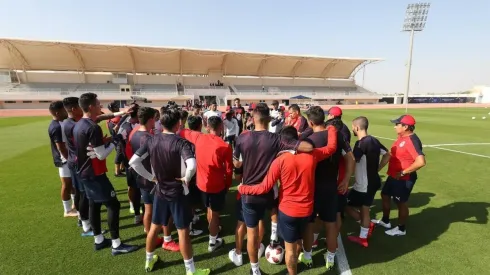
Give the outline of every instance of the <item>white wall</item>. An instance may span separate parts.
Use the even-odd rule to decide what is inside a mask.
[[[335,80],[313,79],[298,79],[276,78],[250,78],[230,77],[226,77],[222,79],[224,83],[229,85],[231,84],[235,85],[252,86],[307,86],[326,86],[347,87],[351,87],[355,86],[355,82],[352,80]]]
[[[133,75],[129,78],[133,80],[132,81],[131,83],[138,84],[175,84],[178,82],[179,78],[178,76],[170,76],[150,75]]]

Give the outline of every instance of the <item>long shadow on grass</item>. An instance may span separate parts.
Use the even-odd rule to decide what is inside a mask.
[[[446,232],[451,224],[459,222],[474,224],[487,224],[490,204],[486,202],[455,202],[439,208],[429,207],[416,214],[410,216],[408,220],[407,235],[402,237],[389,237],[384,232],[384,228],[378,227],[374,231],[372,239],[370,239],[369,248],[365,249],[348,242],[344,237],[344,243],[351,267],[354,268],[374,263],[382,263],[391,261],[430,244],[438,240],[440,236]],[[392,224],[397,225],[396,220],[392,219]]]

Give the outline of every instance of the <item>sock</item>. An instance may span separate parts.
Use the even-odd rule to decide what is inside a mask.
[[[90,221],[88,220],[82,220],[82,227],[84,232],[86,232],[90,231],[91,227]]]
[[[361,220],[357,220],[356,222],[360,224],[361,222]]]
[[[81,212],[77,211],[77,215],[79,220],[81,220],[80,213]]]
[[[318,240],[319,234],[320,233],[314,233],[313,236],[314,236],[313,243],[314,243]]]
[[[118,239],[113,239],[112,242],[112,247],[115,248],[119,247],[121,245],[121,241],[120,238],[116,238]]]
[[[336,253],[335,252],[333,253],[327,250],[327,259],[328,259],[332,262],[334,262],[335,257]]]
[[[399,230],[404,232],[405,230],[405,225],[398,225]]]
[[[134,211],[134,207],[132,202],[130,200],[129,204],[130,202],[130,209],[133,209]]]
[[[164,236],[164,242],[167,243],[172,241],[172,240],[171,236]]]
[[[94,236],[95,242],[97,244],[101,244],[104,240],[104,236],[101,234],[99,235]]]
[[[389,217],[387,216],[383,216],[382,219],[383,222],[387,224],[390,223]]]
[[[214,236],[214,237],[210,235],[209,236],[209,244],[214,244],[212,245],[216,244],[216,240],[217,236]]]
[[[255,272],[259,272],[260,271],[259,267],[259,263],[258,262],[256,263],[251,263],[252,272],[255,274]]]
[[[312,256],[312,252],[311,251],[307,252],[308,251],[303,250],[304,258],[308,260],[311,260]]]
[[[367,238],[369,230],[369,228],[365,228],[361,226],[360,229],[360,238],[365,238],[363,239]]]
[[[271,240],[274,241],[278,241],[277,234],[277,223],[271,222]]]
[[[75,198],[75,194],[71,194],[71,199],[74,205]]]
[[[153,259],[154,253],[155,252],[148,252],[147,250],[146,255],[146,259],[147,261],[151,261]]]
[[[69,200],[67,201],[62,201],[65,214],[66,213],[67,213],[72,209],[71,205],[71,201]]]
[[[184,260],[184,263],[187,274],[188,273],[190,272],[193,273],[195,272],[195,268],[193,258],[192,258],[188,260]]]

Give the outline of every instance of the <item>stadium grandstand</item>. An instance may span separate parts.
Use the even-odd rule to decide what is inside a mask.
[[[226,51],[124,45],[94,44],[67,42],[36,41],[13,39],[0,39],[0,109],[45,109],[52,100],[58,100],[68,96],[77,96],[86,92],[96,92],[103,104],[117,100],[123,106],[133,97],[144,98],[143,106],[162,106],[170,100],[182,105],[197,100],[204,102],[216,101],[222,108],[231,104],[234,98],[239,97],[245,105],[257,102],[269,103],[273,100],[278,100],[285,105],[296,103],[301,105],[400,104],[403,96],[390,95],[384,96],[357,85],[354,78],[355,74],[366,65],[381,61],[381,59],[357,58],[340,58]],[[475,102],[475,96],[469,95],[463,99],[452,94],[449,101],[468,102]],[[418,101],[431,101],[433,96],[425,96]],[[417,103],[417,99],[411,97],[409,103]]]

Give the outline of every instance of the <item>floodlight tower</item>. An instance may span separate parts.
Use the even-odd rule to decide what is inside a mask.
[[[413,47],[414,33],[422,31],[425,27],[427,20],[428,12],[430,7],[430,3],[417,3],[415,4],[409,4],[407,7],[405,18],[402,31],[406,32],[410,32],[409,60],[407,65],[407,69],[406,90],[404,96],[404,102],[407,114],[408,110],[408,96],[410,85],[411,68]]]

